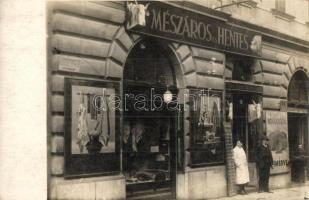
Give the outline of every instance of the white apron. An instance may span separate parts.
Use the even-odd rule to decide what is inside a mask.
[[[246,156],[244,149],[237,146],[236,146],[233,151],[234,155],[234,160],[236,171],[236,184],[244,184],[249,182],[249,177],[248,164]]]

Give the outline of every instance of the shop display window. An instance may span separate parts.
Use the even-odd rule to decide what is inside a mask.
[[[224,139],[222,121],[222,105],[221,103],[222,93],[208,90],[204,90],[200,91],[190,91],[190,98],[191,132],[191,146],[190,150],[191,156],[191,166],[194,167],[206,165],[211,165],[222,164],[224,161]]]
[[[65,165],[64,172],[65,178],[70,178],[90,176],[95,176],[120,172],[120,149],[118,137],[120,133],[119,124],[120,126],[119,104],[114,97],[119,94],[119,83],[95,81],[66,78],[65,81],[65,122],[66,126],[65,133]]]

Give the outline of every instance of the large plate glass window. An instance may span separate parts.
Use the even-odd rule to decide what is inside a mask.
[[[190,150],[191,154],[191,166],[194,167],[206,165],[211,165],[222,164],[224,161],[224,148],[222,122],[223,117],[222,114],[222,105],[221,101],[222,97],[222,92],[210,90],[190,90],[190,96],[191,134],[191,146]]]
[[[119,136],[119,101],[117,101],[117,96],[119,93],[119,83],[104,82],[72,79],[67,78],[65,81],[65,136],[65,177],[70,177],[91,176],[109,173],[115,173],[120,171]]]

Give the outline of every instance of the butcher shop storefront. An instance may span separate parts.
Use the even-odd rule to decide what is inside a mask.
[[[306,103],[300,108],[287,98],[288,85],[293,73],[288,60],[278,52],[274,51],[268,41],[278,41],[267,35],[265,45],[263,33],[238,23],[227,14],[207,8],[200,8],[189,2],[58,2],[50,3],[48,20],[49,24],[48,54],[49,74],[49,144],[49,195],[50,199],[145,199],[149,198],[168,199],[202,199],[236,195],[235,172],[232,151],[237,140],[242,140],[248,158],[250,179],[249,187],[255,188],[257,184],[257,176],[255,164],[255,153],[261,135],[266,134],[270,139],[275,166],[271,173],[271,187],[286,187],[291,181],[289,162],[289,142],[293,142],[294,146],[299,145],[296,141],[289,141],[288,132],[288,123],[295,118],[289,112],[302,110],[298,117],[307,116]],[[307,138],[305,127],[307,117],[304,122],[302,139]],[[300,71],[299,76],[305,80]],[[296,96],[293,92],[291,99]]]

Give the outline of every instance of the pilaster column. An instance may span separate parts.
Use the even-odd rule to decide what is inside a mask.
[[[225,141],[226,159],[226,164],[227,182],[227,192],[228,196],[232,196],[236,195],[235,178],[235,168],[233,158],[233,146],[232,133],[231,122],[224,122]]]

